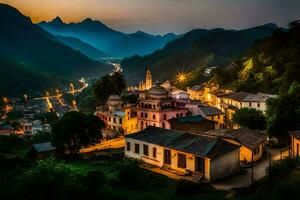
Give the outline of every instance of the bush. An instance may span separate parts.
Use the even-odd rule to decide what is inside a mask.
[[[180,180],[177,187],[176,192],[176,194],[183,196],[195,195],[201,193],[201,191],[203,188],[203,184],[193,182],[185,180]]]
[[[273,164],[271,168],[271,170],[268,170],[269,176],[270,178],[275,179],[286,176],[287,175],[294,169],[298,166],[300,165],[299,159],[297,158],[287,158],[279,162]]]
[[[135,185],[139,183],[140,175],[140,169],[137,162],[132,161],[128,161],[130,162],[125,163],[123,167],[119,170],[118,177],[121,183],[128,185]]]

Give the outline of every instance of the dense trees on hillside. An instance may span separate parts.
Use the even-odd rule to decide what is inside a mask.
[[[126,83],[124,77],[121,73],[117,72],[114,73],[110,75],[106,75],[104,76],[100,79],[93,85],[94,89],[94,96],[96,97],[98,104],[102,105],[106,102],[110,95],[120,95],[125,91],[126,87]]]
[[[280,93],[288,90],[292,83],[296,82],[300,82],[300,28],[299,30],[300,24],[298,20],[290,24],[290,28],[287,30],[277,29],[271,37],[268,37],[259,41],[249,50],[247,52],[244,57],[237,60],[225,69],[219,68],[214,71],[214,80],[220,83],[220,85],[228,85],[240,91],[258,92],[257,91],[273,93]]]

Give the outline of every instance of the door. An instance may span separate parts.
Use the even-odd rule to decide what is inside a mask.
[[[164,164],[171,165],[171,151],[172,150],[164,149]]]
[[[196,157],[195,160],[195,171],[199,172],[204,174],[205,172],[205,162],[204,158],[200,157]]]
[[[299,144],[297,144],[296,154],[298,158],[299,155]]]

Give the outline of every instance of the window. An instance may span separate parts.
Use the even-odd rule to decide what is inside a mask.
[[[141,121],[141,129],[143,129],[143,121]]]
[[[122,124],[122,118],[119,119],[120,124]]]
[[[130,142],[127,142],[127,151],[130,151]]]
[[[138,154],[140,153],[139,144],[135,144],[135,153]]]
[[[220,115],[218,115],[218,119],[220,119]]]
[[[156,119],[156,115],[154,113],[153,118],[154,121]]]
[[[143,144],[143,154],[147,156],[149,155],[149,153],[148,148],[149,150],[148,145],[144,144]]]
[[[164,149],[164,164],[171,165],[171,151],[172,150]]]
[[[181,168],[186,168],[186,155],[184,154],[178,153],[178,167]]]
[[[153,155],[153,158],[157,158],[156,157],[157,150],[156,147],[153,147],[153,153],[152,151]]]
[[[250,101],[249,106],[250,107],[252,107],[252,103]]]
[[[165,123],[163,122],[162,124],[162,128],[165,128]]]
[[[148,118],[148,113],[145,113],[145,118]]]
[[[167,118],[166,114],[164,114],[163,117],[164,120],[168,119]]]
[[[260,103],[257,103],[257,107],[260,107]]]
[[[141,112],[141,118],[145,117],[144,116],[143,112],[142,114]]]
[[[111,122],[111,117],[109,117],[109,122]]]
[[[180,117],[179,116],[178,112],[176,115],[176,118]]]
[[[144,126],[148,127],[148,122],[144,123],[147,125]]]
[[[114,117],[113,119],[113,123],[116,123],[116,118]]]
[[[183,113],[180,113],[180,117],[183,117]]]

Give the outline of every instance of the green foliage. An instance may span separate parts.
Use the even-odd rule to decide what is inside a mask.
[[[295,21],[288,31],[277,29],[271,37],[267,37],[261,40],[257,41],[255,45],[247,51],[245,55],[234,62],[234,64],[229,66],[225,69],[219,69],[214,72],[214,79],[221,85],[232,85],[238,91],[258,92],[256,91],[271,93],[278,93],[287,91],[294,82],[300,82],[300,44],[300,32],[299,28],[294,28],[300,25],[299,21]]]
[[[120,95],[125,91],[126,87],[126,83],[124,78],[122,74],[117,72],[110,75],[106,75],[104,76],[94,84],[94,95],[97,100],[98,103],[102,105],[105,104],[108,99],[110,95]]]
[[[202,183],[202,184],[189,181],[185,180],[180,180],[177,187],[176,191],[176,195],[177,194],[181,196],[190,196],[198,194],[202,192],[203,192],[204,189],[208,189],[207,185],[206,183]]]
[[[241,126],[241,127],[248,128],[254,130],[265,130],[266,126],[266,118],[263,113],[264,112],[258,111],[260,110],[245,108],[243,108],[236,111],[233,116],[233,122]]]
[[[93,115],[89,114],[85,114],[81,112],[72,111],[67,113],[58,121],[53,124],[52,128],[52,132],[51,132],[54,144],[58,149],[60,151],[63,153],[77,154],[81,147],[87,146],[98,143],[102,137],[101,130],[104,126],[104,123],[97,117]]]
[[[18,120],[24,117],[22,113],[23,112],[17,111],[12,111],[8,113],[7,112],[7,116],[8,120],[9,120],[13,121]]]
[[[41,115],[41,120],[46,123],[49,124],[56,122],[59,118],[56,112],[55,111],[51,111],[46,113],[42,116]]]
[[[78,107],[80,111],[87,113],[94,113],[94,112],[96,108],[97,102],[95,97],[93,96],[86,96],[88,97],[84,97],[79,103]]]
[[[300,84],[293,84],[290,88],[287,93],[284,93],[279,96],[279,98],[267,100],[267,104],[268,108],[266,113],[267,119],[267,129],[270,134],[280,139],[281,144],[287,143],[289,138],[288,131],[300,129]]]

